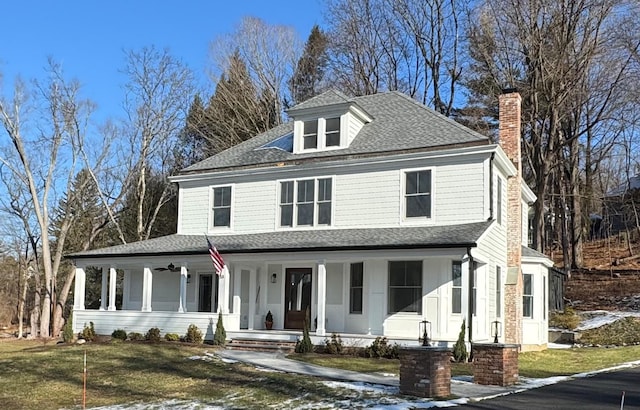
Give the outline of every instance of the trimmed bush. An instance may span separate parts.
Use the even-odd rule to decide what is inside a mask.
[[[226,343],[226,332],[223,323],[222,315],[223,314],[219,313],[214,336],[213,343],[215,345],[224,346]]]
[[[310,338],[309,331],[309,320],[307,315],[304,320],[303,333],[303,338],[298,340],[296,343],[295,350],[296,353],[301,353],[303,354],[313,352],[314,348]]]
[[[84,339],[87,341],[94,341],[96,337],[96,335],[93,322],[90,322],[90,325],[83,328],[83,330],[79,335],[79,337]]]
[[[127,334],[125,330],[121,329],[117,329],[112,332],[111,337],[114,339],[116,339],[124,341],[127,339]]]
[[[160,342],[161,338],[160,329],[156,327],[153,327],[148,330],[145,336],[145,340],[152,342]]]
[[[134,341],[141,341],[145,340],[145,336],[140,333],[136,332],[130,332],[128,335],[129,340]]]
[[[364,349],[363,354],[365,357],[372,358],[384,358],[395,359],[399,358],[399,348],[397,344],[389,345],[387,337],[376,337],[372,344]]]
[[[463,320],[458,338],[453,348],[453,357],[456,362],[466,362],[468,355],[465,340],[466,328],[465,324],[465,320]]]
[[[70,343],[72,342],[74,338],[73,327],[73,323],[72,312],[70,312],[69,316],[67,319],[63,328],[62,336],[65,343]]]
[[[325,353],[336,355],[344,354],[344,346],[339,334],[334,333],[331,335],[331,339],[325,339]]]
[[[178,334],[174,333],[166,333],[164,337],[166,341],[175,342],[180,341],[180,337]]]
[[[195,324],[191,324],[188,328],[187,332],[185,336],[185,341],[189,343],[202,344],[203,342],[203,337],[202,333],[199,329]]]

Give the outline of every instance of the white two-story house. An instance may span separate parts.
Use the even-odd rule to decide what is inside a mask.
[[[434,344],[450,345],[457,340],[463,320],[467,326],[467,341],[493,342],[497,328],[499,342],[519,343],[525,348],[543,348],[547,342],[547,302],[549,258],[526,247],[527,209],[536,198],[520,177],[520,96],[513,92],[501,96],[500,146],[398,92],[350,98],[337,91],[328,91],[288,110],[291,121],[182,170],[170,180],[179,187],[178,234],[70,255],[76,265],[74,325],[76,332],[92,321],[98,334],[109,334],[116,328],[140,332],[159,326],[162,332],[184,333],[191,322],[212,335],[220,311],[229,338],[241,333],[265,334],[265,315],[270,311],[275,319],[271,335],[299,335],[306,315],[310,318],[312,335],[322,338],[333,333],[362,340],[382,335],[398,341],[417,342],[422,321],[427,321],[429,337]],[[85,309],[85,268],[91,266],[103,268],[102,305],[99,310]],[[210,257],[205,234],[218,249],[225,261],[226,271],[217,276]],[[123,275],[123,308],[115,309],[116,275]]]

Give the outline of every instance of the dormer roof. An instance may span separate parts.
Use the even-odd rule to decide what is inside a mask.
[[[325,109],[338,105],[346,105],[351,102],[350,98],[341,92],[333,89],[327,91],[310,99],[296,105],[287,110],[287,114],[295,118],[295,114],[300,112],[318,109],[318,108]]]

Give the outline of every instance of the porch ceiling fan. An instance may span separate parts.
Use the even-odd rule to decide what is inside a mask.
[[[168,263],[170,264],[166,267],[158,267],[153,269],[156,271],[163,271],[180,272],[181,268],[176,266],[172,264],[174,263]]]

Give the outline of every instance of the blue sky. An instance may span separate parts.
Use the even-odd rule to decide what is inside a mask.
[[[78,78],[83,85],[83,96],[98,103],[98,117],[121,117],[122,92],[120,87],[126,79],[119,72],[125,61],[123,50],[130,50],[153,45],[160,49],[169,48],[171,54],[183,60],[204,84],[209,44],[216,36],[231,32],[244,16],[253,16],[261,18],[270,24],[282,24],[294,27],[303,41],[308,37],[311,27],[315,24],[322,24],[321,0],[245,0],[225,1],[185,0],[179,1],[153,0],[7,0],[1,6],[2,20],[0,24],[0,70],[4,77],[2,94],[7,95],[13,79],[18,75],[25,79],[42,77],[48,56],[61,63],[66,76]]]

